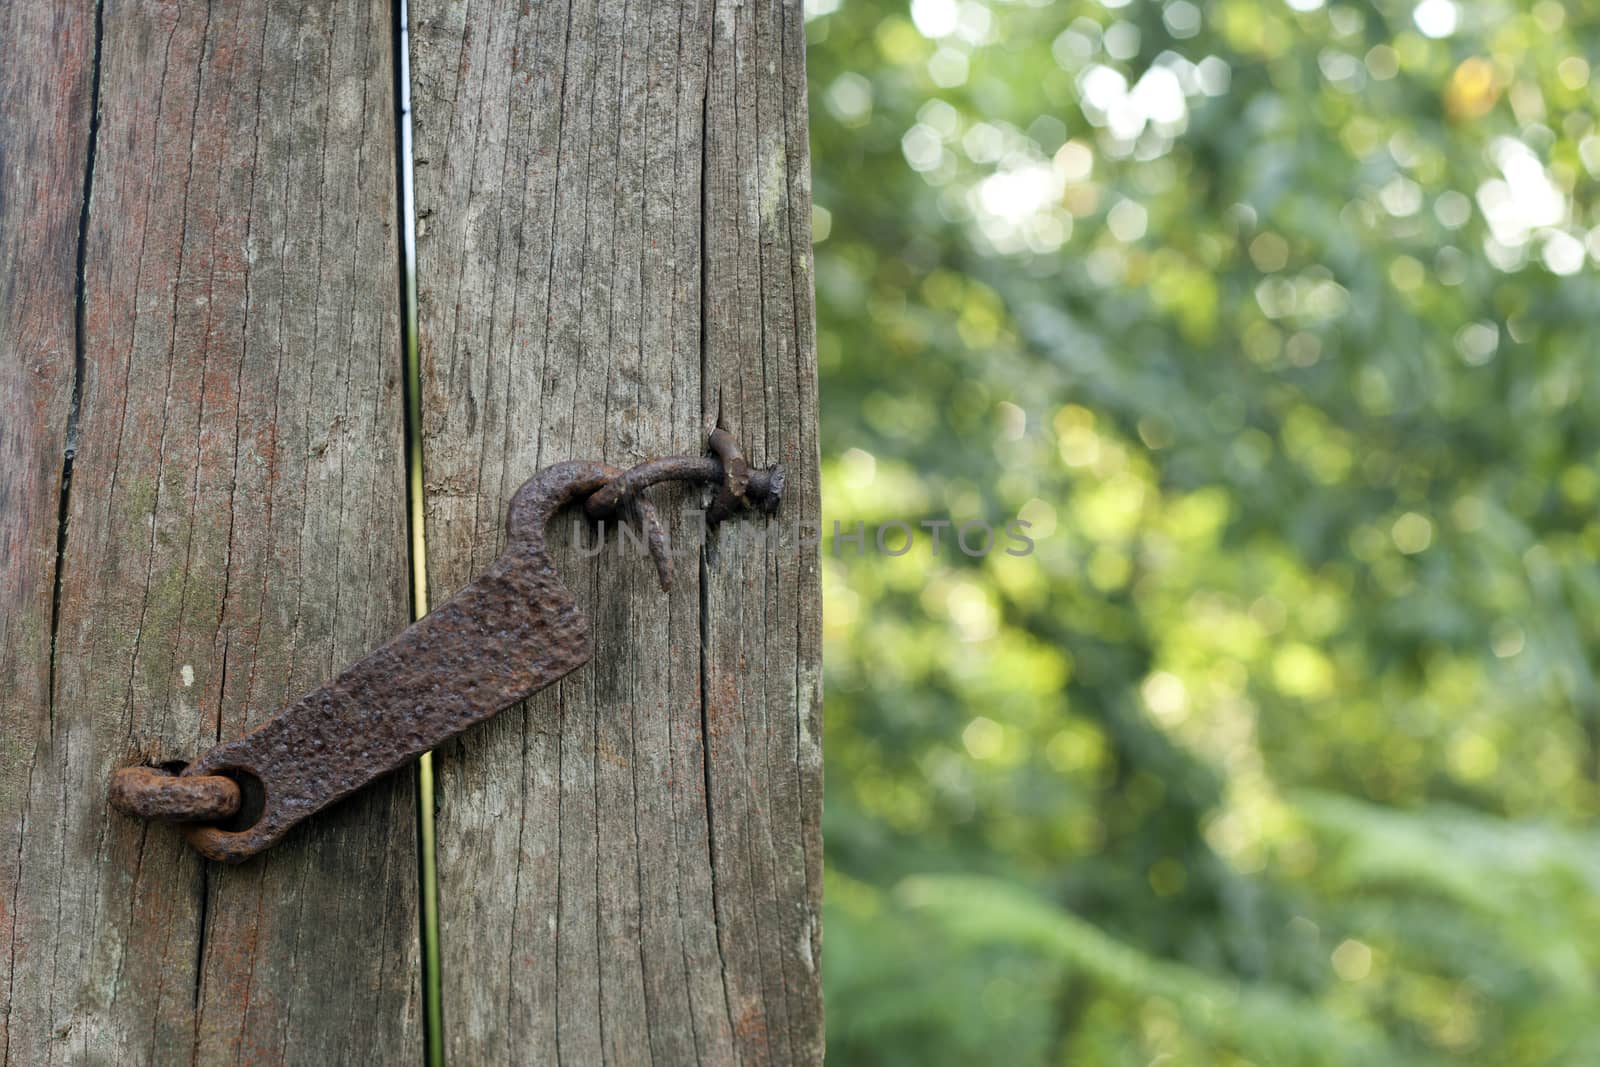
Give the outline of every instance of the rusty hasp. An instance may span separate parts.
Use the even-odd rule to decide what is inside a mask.
[[[428,615],[248,735],[213,747],[175,775],[153,767],[124,767],[111,778],[110,802],[129,815],[186,822],[185,835],[198,852],[218,861],[239,862],[270,846],[300,821],[563,677],[592,658],[589,624],[557,573],[544,541],[548,521],[563,506],[583,499],[588,516],[599,519],[631,511],[643,525],[665,589],[671,578],[670,558],[654,507],[638,493],[650,485],[669,480],[719,484],[706,519],[714,524],[748,505],[769,513],[777,508],[784,480],[781,467],[751,471],[730,434],[718,429],[711,435],[712,456],[648,460],[626,471],[597,462],[575,461],[550,466],[527,481],[511,500],[506,548],[488,570]]]

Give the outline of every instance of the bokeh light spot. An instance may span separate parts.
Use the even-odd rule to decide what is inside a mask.
[[[1363,942],[1352,939],[1345,939],[1331,953],[1331,964],[1338,977],[1347,982],[1358,982],[1368,977],[1372,969],[1373,955],[1371,948]]]

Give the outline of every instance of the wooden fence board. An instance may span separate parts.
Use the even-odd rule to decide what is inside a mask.
[[[508,496],[539,466],[574,456],[627,464],[653,454],[700,451],[713,425],[733,430],[758,464],[782,460],[789,472],[782,522],[817,519],[817,446],[802,14],[797,1],[570,0],[533,5],[425,0],[414,5],[411,58],[416,145],[426,525],[430,584],[439,598],[458,588],[497,553]],[[451,1062],[784,1063],[821,1060],[819,598],[815,551],[769,545],[736,553],[729,542],[749,521],[726,526],[705,553],[678,560],[679,580],[670,595],[656,590],[649,562],[614,544],[593,560],[569,551],[563,572],[595,620],[597,656],[587,668],[439,753],[438,825],[446,1044]],[[693,540],[689,492],[657,491],[680,546]]]
[[[390,10],[382,0],[95,4],[5,4],[8,58],[0,67],[3,277],[0,500],[4,500],[0,651],[9,685],[0,695],[6,761],[0,780],[0,966],[5,1063],[405,1062],[420,1055],[414,788],[403,775],[317,819],[267,854],[236,869],[204,864],[169,826],[147,825],[107,810],[106,781],[115,765],[183,759],[256,725],[408,621]],[[75,377],[80,409],[63,532],[56,516]],[[99,126],[89,129],[96,82]]]

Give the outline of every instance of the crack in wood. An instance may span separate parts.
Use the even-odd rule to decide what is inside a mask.
[[[75,275],[73,368],[61,471],[50,618],[50,647],[48,705],[50,720],[50,737],[54,737],[56,661],[62,584],[67,545],[73,466],[76,458],[85,360],[86,269],[88,234],[96,152],[99,129],[99,108],[103,36],[104,32],[103,0],[97,0],[94,11],[94,31],[91,68],[90,111],[77,238]]]

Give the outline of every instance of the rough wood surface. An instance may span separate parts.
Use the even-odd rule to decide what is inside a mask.
[[[426,525],[430,581],[436,597],[457,589],[497,553],[508,496],[538,467],[566,458],[601,458],[621,466],[658,453],[701,451],[712,426],[730,428],[758,463],[784,462],[789,472],[782,522],[818,517],[816,411],[802,13],[798,0],[549,0],[541,4],[424,0],[413,5],[412,62],[416,137]],[[452,1063],[810,1063],[821,1060],[819,595],[815,553],[790,544],[735,551],[729,540],[752,526],[748,519],[723,528],[706,552],[679,560],[675,590],[661,594],[646,560],[614,543],[592,560],[569,551],[563,572],[596,623],[596,659],[552,690],[471,733],[439,756],[438,827],[446,1048]],[[693,542],[692,493],[656,491],[680,546]]]
[[[407,597],[389,5],[381,0],[218,0],[210,3],[5,3],[6,60],[0,64],[0,341],[0,717],[5,745],[0,790],[0,1028],[4,1063],[386,1063],[419,1056],[414,790],[403,776],[324,815],[258,860],[228,870],[199,860],[174,829],[111,813],[105,802],[108,774],[118,764],[187,759],[220,738],[239,735],[407,623]],[[58,514],[74,391],[81,404],[65,509]]]

